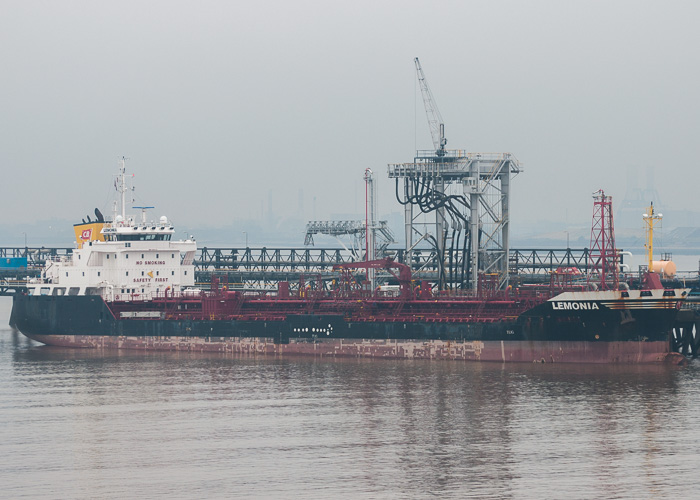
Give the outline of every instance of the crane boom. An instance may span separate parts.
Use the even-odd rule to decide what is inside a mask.
[[[418,81],[420,86],[433,143],[438,156],[444,156],[445,152],[445,146],[447,142],[444,133],[444,123],[436,103],[433,97],[424,74],[418,56],[414,60],[416,67]]]

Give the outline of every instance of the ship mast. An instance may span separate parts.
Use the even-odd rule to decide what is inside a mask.
[[[373,178],[373,172],[370,168],[366,168],[364,177],[366,190],[365,209],[365,261],[373,261],[376,257],[376,197],[375,186]],[[375,276],[374,269],[366,268],[366,279],[370,284],[372,290],[374,288]]]
[[[662,214],[655,214],[654,211],[653,201],[652,200],[646,214],[643,214],[643,219],[646,224],[646,242],[645,246],[647,250],[648,269],[649,273],[653,271],[653,233],[654,227],[663,218]]]
[[[116,190],[120,193],[121,201],[121,216],[123,221],[127,220],[126,219],[126,193],[128,190],[126,183],[125,164],[127,157],[122,156],[121,160],[121,164],[117,181],[115,181],[115,186]],[[117,213],[118,215],[117,208],[115,200],[114,209],[114,220],[116,221]]]
[[[120,186],[121,190],[121,214],[123,219],[125,219],[125,194],[126,190],[125,175],[125,159],[126,158],[122,157],[122,166],[120,170],[121,180]]]

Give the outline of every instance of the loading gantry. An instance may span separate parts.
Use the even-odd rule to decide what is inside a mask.
[[[435,150],[418,150],[412,163],[392,164],[388,165],[388,176],[396,180],[396,198],[404,207],[406,254],[406,263],[412,264],[411,253],[415,244],[422,240],[430,242],[436,253],[439,277],[438,284],[441,289],[455,287],[478,289],[480,273],[498,275],[498,282],[501,287],[507,286],[508,281],[510,180],[522,170],[518,160],[510,153],[468,153],[462,150],[447,150],[443,122],[417,57],[415,63]],[[435,222],[429,224],[435,230],[427,230],[428,224],[420,222],[419,216],[435,212]],[[399,186],[399,179],[403,179],[403,188]]]

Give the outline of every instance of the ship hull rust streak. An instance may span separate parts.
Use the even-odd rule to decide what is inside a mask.
[[[361,357],[391,359],[415,359],[508,362],[574,363],[609,363],[636,364],[641,363],[682,364],[686,361],[682,355],[668,351],[667,342],[619,342],[513,341],[451,341],[369,340],[341,339],[310,341],[291,341],[287,344],[276,344],[273,338],[227,338],[177,337],[162,338],[156,337],[118,337],[98,335],[27,335],[34,340],[56,346],[86,348],[129,349],[163,351],[212,352],[269,356],[282,355],[299,355],[321,357]]]

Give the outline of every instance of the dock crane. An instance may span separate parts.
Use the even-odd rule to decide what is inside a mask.
[[[416,68],[418,80],[420,86],[433,143],[436,151],[436,155],[441,157],[445,155],[445,146],[447,142],[444,131],[444,122],[428,85],[427,80],[424,74],[418,56],[414,60]]]

